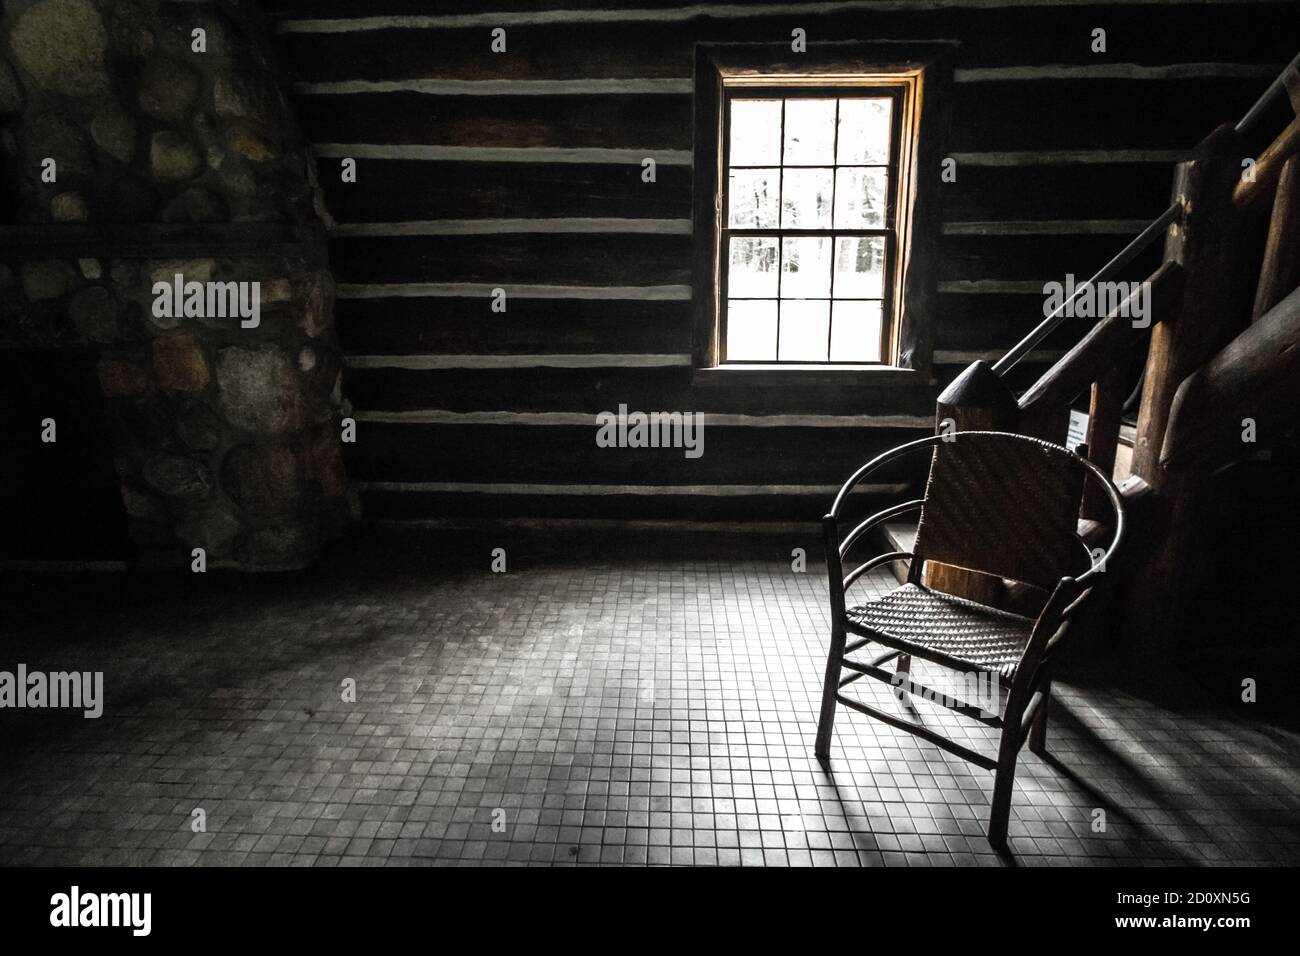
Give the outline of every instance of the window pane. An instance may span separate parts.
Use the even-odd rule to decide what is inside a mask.
[[[730,124],[730,164],[746,166],[774,165],[780,162],[781,100],[732,100]]]
[[[842,168],[837,171],[835,222],[836,228],[853,229],[883,228],[885,223],[887,174],[885,168]]]
[[[783,164],[788,165],[830,165],[834,163],[835,109],[835,99],[792,99],[786,101],[784,126],[785,138]]]
[[[805,237],[788,237],[783,239],[781,298],[830,298],[831,238]]]
[[[780,361],[815,362],[824,362],[827,358],[828,326],[830,315],[830,302],[826,300],[783,300],[781,304],[779,356]]]
[[[830,342],[830,360],[845,362],[881,362],[881,339],[882,303],[878,301],[836,301],[833,306],[832,323]]]
[[[834,294],[836,298],[881,298],[883,294],[883,272],[885,256],[885,241],[883,237],[841,237],[836,240],[835,261]]]
[[[733,237],[730,240],[728,282],[728,296],[739,298],[772,298],[778,295],[777,250],[777,238]]]
[[[831,222],[832,169],[784,169],[782,201],[782,228],[830,228]]]
[[[838,164],[887,164],[890,153],[890,135],[892,100],[888,98],[848,98],[840,100],[838,144]]]
[[[729,208],[729,225],[733,228],[777,228],[780,171],[776,169],[755,169],[751,170],[734,170],[730,171],[728,200]]]
[[[728,302],[727,325],[727,359],[737,361],[774,361],[776,357],[777,305],[776,300],[734,300]]]

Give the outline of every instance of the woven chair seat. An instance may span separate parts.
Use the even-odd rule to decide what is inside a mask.
[[[1033,620],[909,583],[894,590],[881,599],[849,609],[846,614],[849,621],[880,636],[887,645],[950,666],[966,665],[998,674],[1008,680],[1013,676],[1030,638]]]

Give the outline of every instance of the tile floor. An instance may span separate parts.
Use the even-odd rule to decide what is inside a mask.
[[[841,710],[829,776],[811,756],[826,629],[822,570],[793,573],[778,547],[744,549],[744,561],[693,544],[674,554],[613,558],[573,548],[518,552],[506,574],[489,574],[487,548],[461,542],[410,554],[386,547],[348,548],[316,573],[256,579],[170,574],[8,576],[0,669],[103,670],[106,710],[98,721],[54,711],[0,711],[0,864],[296,865],[547,864],[1000,865],[983,838],[991,775],[887,726]],[[1026,865],[1300,863],[1300,735],[1225,711],[1161,708],[1119,690],[1060,684],[1049,739],[1059,767],[1024,752],[1010,821],[1014,861]],[[985,729],[929,710],[926,719],[987,746]],[[900,707],[883,685],[864,680],[853,686],[888,709]],[[206,832],[191,832],[195,809],[206,814]],[[356,702],[341,699],[347,678],[356,681]],[[1097,809],[1105,811],[1105,832],[1093,832]],[[892,586],[880,576],[867,589]]]

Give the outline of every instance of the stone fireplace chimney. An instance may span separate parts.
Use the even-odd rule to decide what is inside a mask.
[[[258,571],[304,567],[315,559],[324,540],[341,532],[351,513],[340,445],[341,361],[333,325],[334,283],[327,269],[321,208],[309,159],[275,75],[266,33],[255,4],[170,2],[158,0],[11,0],[0,15],[0,164],[8,193],[0,199],[0,348],[97,348],[97,376],[109,410],[120,489],[140,563],[153,567],[189,563],[200,548],[208,566]]]

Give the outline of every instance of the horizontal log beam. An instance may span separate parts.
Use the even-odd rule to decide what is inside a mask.
[[[438,409],[387,411],[358,410],[354,414],[356,421],[419,425],[498,425],[548,427],[560,426],[597,427],[596,414],[589,412],[450,411]],[[930,428],[930,416],[888,415],[819,415],[815,414],[759,415],[728,413],[698,412],[699,421],[702,426],[756,428],[833,428],[837,429],[876,428]]]
[[[602,448],[595,444],[596,429],[594,415],[583,425],[561,426],[391,423],[372,421],[358,422],[358,441],[344,449],[349,475],[353,480],[470,482],[568,483],[576,476],[597,484],[733,484],[754,481],[757,475],[770,484],[836,484],[868,458],[924,434],[918,428],[790,428],[709,426],[703,430],[703,456],[688,459],[683,448]],[[913,462],[901,462],[879,476],[879,481],[898,482],[923,478],[924,471]]]
[[[324,232],[319,226],[286,223],[110,224],[61,224],[0,225],[0,256],[8,259],[104,257],[142,258],[220,255],[246,257],[318,254],[323,250]]]
[[[748,21],[758,17],[783,17],[793,15],[820,16],[855,13],[860,14],[983,11],[1031,11],[1035,8],[1050,8],[1056,18],[1069,7],[1094,6],[1096,0],[824,0],[820,2],[792,3],[787,1],[763,3],[715,2],[660,8],[637,4],[630,9],[542,9],[510,12],[509,24],[523,26],[562,24],[638,22],[650,24],[687,22],[701,18]],[[448,30],[498,27],[503,17],[500,13],[471,12],[435,14],[411,12],[399,15],[380,15],[281,19],[276,32],[283,34],[340,34],[395,30]],[[1131,6],[1156,7],[1202,6],[1205,0],[1141,0]],[[1243,7],[1267,5],[1271,0],[1235,0]]]
[[[628,300],[651,301],[691,301],[692,289],[687,285],[620,286],[588,285],[552,285],[548,284],[448,282],[440,283],[414,282],[364,284],[339,283],[338,296],[342,299],[431,298],[458,298],[481,297],[486,301],[492,297],[496,288],[504,288],[509,298],[538,299],[582,299],[607,301]]]
[[[636,485],[539,483],[527,484],[495,482],[474,483],[460,482],[386,481],[363,481],[356,484],[361,491],[407,494],[486,494],[520,496],[674,496],[695,497],[818,496],[833,499],[840,489],[841,485],[770,484]],[[851,493],[862,495],[901,495],[909,489],[906,483],[864,483],[855,487]]]
[[[821,377],[817,371],[797,372],[798,387],[756,387],[744,371],[717,368],[705,376],[685,366],[625,367],[613,368],[531,367],[525,372],[511,367],[491,368],[414,370],[383,368],[346,370],[345,391],[355,408],[394,411],[409,410],[547,412],[582,412],[591,415],[625,404],[634,411],[674,410],[756,416],[861,414],[872,409],[892,415],[927,418],[933,413],[933,387],[928,379],[899,377],[897,370]]]

